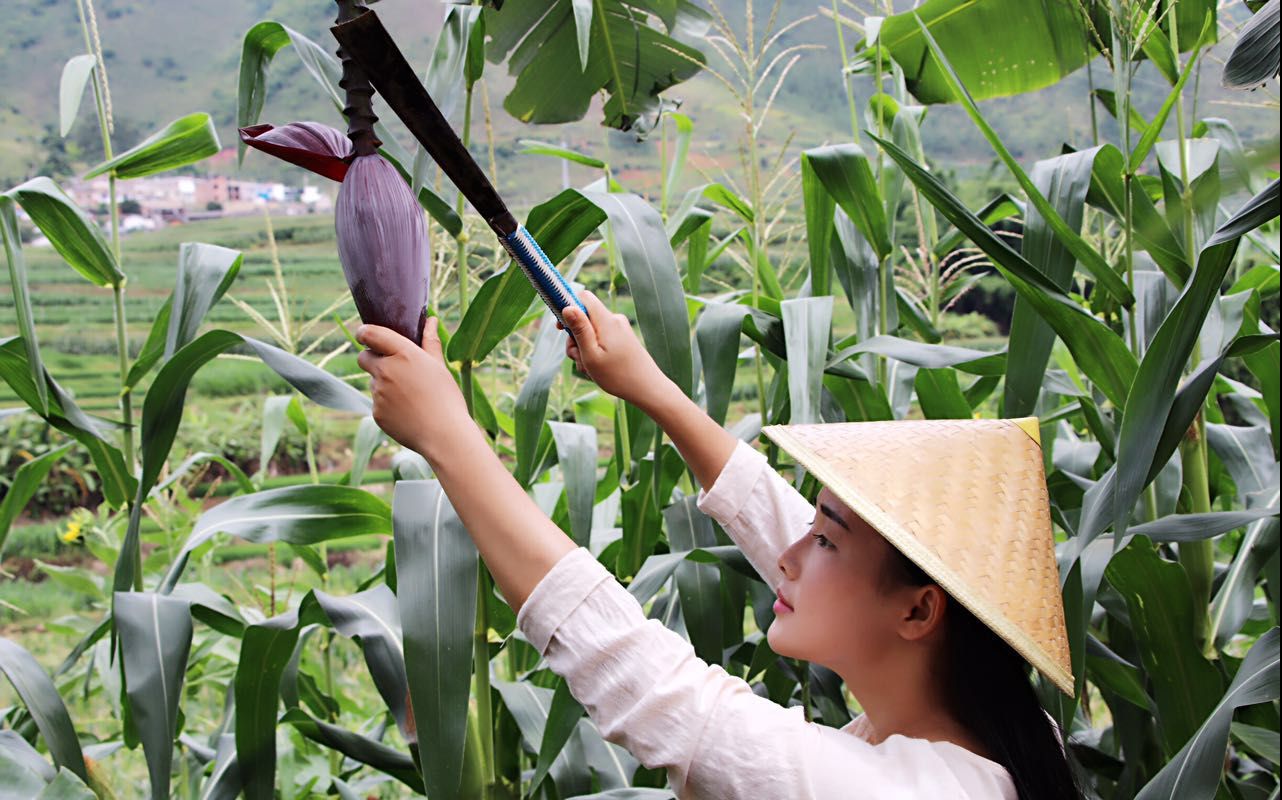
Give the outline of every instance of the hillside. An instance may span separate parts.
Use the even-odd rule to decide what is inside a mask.
[[[220,0],[216,2],[175,2],[171,0],[95,0],[111,85],[118,149],[129,146],[166,121],[193,110],[207,110],[217,121],[224,145],[233,145],[237,74],[242,36],[258,20],[275,19],[327,44],[332,2],[317,0]],[[85,51],[74,0],[12,4],[0,33],[0,73],[7,77],[0,101],[0,179],[7,185],[50,168],[48,144],[56,144],[58,80],[65,59]],[[779,143],[792,134],[794,147],[850,138],[849,119],[841,88],[833,22],[819,15],[787,36],[787,42],[820,45],[803,56],[780,95],[766,137]],[[1079,147],[1091,143],[1087,74],[1082,71],[1057,85],[1033,94],[984,103],[986,113],[1017,156],[1029,160],[1055,152],[1065,140]],[[521,124],[501,111],[501,99],[510,82],[503,68],[490,65],[488,73],[497,155],[507,165],[521,138],[559,138],[600,155],[607,145],[618,167],[652,164],[655,148],[636,145],[630,137],[603,131],[594,112],[582,123],[552,130]],[[734,157],[734,141],[743,127],[727,91],[713,78],[705,74],[673,91],[697,125],[695,152]],[[1219,89],[1219,69],[1227,45],[1218,45],[1203,68],[1197,114],[1230,117],[1248,142],[1277,141],[1276,111],[1242,106],[1262,99]],[[288,49],[276,57],[264,120],[318,119],[333,122],[336,115]],[[986,165],[993,158],[987,145],[957,108],[935,108],[926,119],[927,154],[951,165]],[[442,5],[432,0],[384,0],[377,7],[415,65],[425,64]],[[73,170],[96,161],[101,150],[86,98],[77,125],[65,147]],[[522,158],[521,190],[529,190],[529,169],[538,183],[561,180],[558,168],[544,159]],[[1138,95],[1150,112],[1159,105],[1168,87],[1147,68],[1138,78]],[[252,156],[243,169],[252,176],[279,177],[289,169]],[[782,17],[787,21],[811,13],[811,3],[785,0]],[[725,0],[723,8],[735,23],[743,16],[741,3]],[[863,79],[856,96],[867,97],[871,82]],[[484,135],[478,112],[477,138]]]

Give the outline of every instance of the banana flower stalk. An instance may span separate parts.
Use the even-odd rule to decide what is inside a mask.
[[[373,91],[357,65],[343,57],[343,77],[339,85],[347,91],[348,134],[318,122],[297,122],[278,127],[265,123],[239,129],[244,144],[342,184],[334,213],[340,263],[362,322],[391,328],[420,345],[429,294],[430,250],[423,210],[396,167],[377,152],[381,143],[374,134],[371,96]]]

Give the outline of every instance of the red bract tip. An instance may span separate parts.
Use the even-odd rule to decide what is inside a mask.
[[[278,127],[267,123],[239,128],[240,139],[247,145],[281,159],[338,182],[342,182],[347,172],[352,152],[352,144],[344,134],[335,128],[317,122],[297,122]]]

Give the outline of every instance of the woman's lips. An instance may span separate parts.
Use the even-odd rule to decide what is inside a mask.
[[[782,595],[779,595],[774,604],[773,607],[775,614],[790,613],[794,610],[784,599]]]

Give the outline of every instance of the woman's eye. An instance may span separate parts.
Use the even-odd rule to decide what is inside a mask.
[[[828,549],[834,547],[824,534],[816,534],[811,534],[821,549]]]

